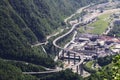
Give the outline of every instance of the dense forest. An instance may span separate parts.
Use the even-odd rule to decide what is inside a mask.
[[[35,80],[38,78],[31,76],[22,74],[22,71],[40,71],[45,69],[42,67],[41,66],[52,68],[54,68],[56,64],[53,60],[49,54],[50,53],[45,53],[42,48],[42,46],[36,47],[31,47],[31,45],[36,43],[38,42],[42,42],[46,41],[46,36],[50,34],[55,30],[61,27],[61,26],[64,27],[64,20],[65,18],[73,13],[79,8],[83,6],[87,5],[91,3],[98,3],[103,2],[108,0],[105,0],[60,0],[1,0],[0,3],[0,59],[1,57],[0,64],[0,80]],[[71,73],[69,76],[74,75],[72,76],[76,77],[75,74]],[[30,63],[30,65],[26,65],[22,63],[27,63],[25,62]],[[62,72],[57,76],[61,76],[62,73],[66,74],[64,73],[66,72]],[[20,61],[22,62],[14,62],[14,64],[12,61]],[[9,61],[9,60],[13,60],[10,62]],[[80,78],[78,76],[76,79],[77,80],[77,78]],[[68,77],[67,75],[64,77]]]
[[[110,31],[108,35],[111,36],[113,36],[120,37],[120,20],[116,20],[113,24],[114,26],[112,30]]]
[[[92,75],[84,79],[87,80],[120,80],[120,55],[116,55],[118,56],[106,56],[108,57],[98,59],[98,60],[100,63],[99,64],[103,63],[104,65],[101,66],[103,67],[96,72],[91,74]],[[108,61],[107,63],[106,65],[106,61]],[[112,58],[114,59],[111,59]]]

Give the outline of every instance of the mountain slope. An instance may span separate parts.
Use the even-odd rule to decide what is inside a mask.
[[[34,44],[39,41],[40,42],[42,42],[46,40],[46,36],[50,34],[55,30],[61,26],[62,26],[65,17],[66,17],[73,13],[77,9],[82,6],[86,5],[93,2],[99,2],[96,0],[1,0],[0,3],[0,58],[11,60],[23,61],[35,64],[40,65],[47,67],[53,68],[55,67],[55,63],[54,62],[50,56],[44,52],[41,46],[37,47],[31,47],[31,44]],[[106,1],[104,0],[98,0],[101,1]]]
[[[43,51],[41,47],[37,48],[32,48],[31,49],[30,44],[34,43],[38,41],[43,41],[45,40],[45,36],[51,33],[51,32],[59,27],[63,21],[63,18],[68,15],[69,15],[79,7],[85,5],[89,3],[89,1],[87,0],[86,1],[78,0],[74,1],[74,0],[52,0],[14,0],[1,0],[0,3],[0,57],[8,59],[12,59],[19,60],[28,61],[37,64],[39,63],[41,65],[48,65],[49,61],[50,61],[50,63],[54,61],[45,58],[49,58],[48,57]],[[91,2],[97,0],[90,0]],[[49,60],[47,63],[46,64],[46,60]],[[39,55],[41,54],[45,56],[43,56]],[[39,62],[43,61],[42,62],[42,63]]]
[[[23,75],[21,70],[19,70],[21,69],[17,67],[12,65],[11,64],[0,59],[0,80],[36,80],[38,79],[34,77],[29,75]]]

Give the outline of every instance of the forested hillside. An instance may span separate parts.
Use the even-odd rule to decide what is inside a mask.
[[[37,47],[31,47],[31,44],[33,44],[39,41],[40,42],[42,42],[46,40],[46,36],[50,34],[55,30],[61,26],[62,26],[64,22],[63,22],[65,18],[74,12],[79,8],[86,5],[91,3],[94,2],[96,3],[106,1],[106,0],[64,0],[1,0],[0,3],[0,58],[10,60],[23,61],[35,64],[53,68],[55,67],[55,64],[51,57],[46,54],[43,50],[41,46]],[[6,66],[7,63],[0,63],[3,64],[3,69],[5,65]],[[7,65],[8,67],[10,66],[14,67],[13,64]],[[1,68],[0,66],[1,72],[3,72]],[[7,73],[3,73],[6,75],[7,75]],[[19,69],[18,72],[20,71],[21,72]]]
[[[78,7],[86,5],[91,2],[97,1],[95,0],[85,0],[87,1],[79,0],[75,0],[77,1],[71,0],[49,0],[1,0],[0,3],[0,57],[10,59],[20,60],[27,61],[38,64],[43,65],[43,64],[47,65],[44,60],[45,56],[47,58],[47,57],[40,47],[36,49],[37,48],[32,48],[31,49],[30,44],[37,42],[35,41],[44,41],[47,34],[53,33],[51,32],[56,29],[60,26],[63,21],[64,18],[69,15],[77,9]],[[45,55],[41,57],[39,54]],[[50,61],[52,62],[52,60],[48,60]],[[42,62],[42,63],[39,62],[43,61]]]

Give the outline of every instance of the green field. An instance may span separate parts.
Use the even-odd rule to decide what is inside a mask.
[[[83,27],[81,28],[80,26],[79,31],[82,32],[83,32],[95,34],[101,34],[106,30],[109,25],[109,24],[112,20],[112,18],[110,18],[111,13],[107,14],[104,14],[99,16],[97,21],[95,21],[95,22],[88,25],[87,26],[88,28],[91,27],[94,29],[86,29],[84,32],[83,29],[84,31]]]
[[[97,21],[89,25],[90,26],[94,27],[93,31],[92,29],[91,32],[91,33],[96,34],[101,34],[106,30],[109,25],[109,22],[111,22],[110,15],[112,14],[106,14],[99,16]]]

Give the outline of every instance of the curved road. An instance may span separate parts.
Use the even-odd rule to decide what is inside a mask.
[[[73,32],[77,25],[81,24],[83,22],[79,22],[79,23],[73,25],[71,29],[66,33],[61,36],[60,36],[53,41],[54,46],[62,50],[69,51],[69,52],[79,54],[79,55],[81,59],[81,61],[75,65],[74,66],[70,66],[63,69],[55,69],[50,71],[38,72],[22,72],[25,74],[40,74],[51,73],[58,72],[62,70],[64,70],[68,68],[70,68],[71,69],[76,67],[80,65],[84,60],[83,56],[84,57],[82,54],[81,54],[77,52],[66,49],[63,48],[58,45],[57,46],[57,41],[68,35]],[[99,16],[105,13],[109,13],[113,12],[120,11],[120,9],[111,9],[113,10],[108,10],[100,14],[99,14],[95,16]],[[80,11],[81,11],[85,8],[87,8],[85,7],[83,8],[81,8]],[[69,19],[71,18],[67,18],[67,20]],[[59,56],[61,55],[60,53]],[[74,15],[74,14],[73,13],[73,15]],[[57,57],[58,57],[58,56],[57,55]]]
[[[82,10],[88,7],[90,7],[90,5],[83,7],[79,9],[73,14],[67,18],[65,19],[64,20],[64,21],[67,25],[67,21],[77,14],[80,13],[81,13]]]
[[[77,53],[78,55],[78,53],[73,51],[67,50],[63,48],[56,44],[59,39],[61,39],[66,36],[73,32],[77,25],[81,24],[81,21],[80,23],[74,24],[70,30],[66,33],[61,36],[60,36],[53,41],[53,45],[58,48],[62,50],[68,51],[72,53]],[[83,59],[81,55],[80,58],[81,56],[81,61],[75,66],[70,66],[63,69],[57,69],[49,71],[39,72],[23,72],[23,74],[44,74],[47,73],[45,74],[50,73],[58,72],[64,70],[68,68],[70,68],[70,69],[77,66],[78,65],[80,65],[83,61]],[[67,20],[68,20],[74,16],[75,14],[79,12],[79,13],[82,12],[83,9],[89,7],[88,6],[84,7],[80,9],[78,10],[80,11],[76,10],[78,11],[69,17],[65,19],[65,22],[67,22]],[[59,56],[61,55],[60,53]],[[56,57],[58,57],[57,55]]]
[[[82,24],[80,23],[82,22],[78,23],[74,25],[73,26],[69,31],[61,36],[60,36],[53,41],[54,46],[62,50],[69,51],[69,52],[79,54],[79,55],[81,59],[81,61],[77,64],[76,65],[67,67],[63,69],[55,69],[51,71],[37,72],[23,72],[23,74],[43,74],[47,73],[45,74],[50,73],[58,72],[64,70],[68,68],[71,69],[76,67],[81,64],[84,60],[82,55],[80,53],[66,49],[63,48],[56,44],[56,42],[60,39],[61,39],[66,36],[73,32],[77,25]],[[61,55],[60,53],[59,56]]]

